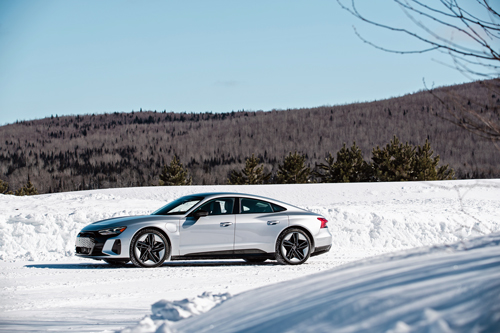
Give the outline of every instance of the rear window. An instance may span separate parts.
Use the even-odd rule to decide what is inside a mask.
[[[243,214],[260,213],[269,213],[273,212],[273,210],[270,203],[264,201],[252,199],[245,198],[241,198],[241,213]]]
[[[280,206],[275,204],[271,204],[272,207],[275,213],[276,212],[286,211],[286,208]]]
[[[262,213],[268,213],[286,211],[286,208],[275,204],[260,200],[245,198],[241,198],[241,214]]]

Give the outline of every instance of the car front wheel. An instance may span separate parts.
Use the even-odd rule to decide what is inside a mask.
[[[285,231],[278,239],[276,246],[276,259],[280,264],[295,265],[303,264],[309,258],[311,249],[311,242],[307,234],[300,229],[293,228]]]
[[[138,232],[133,238],[131,242],[130,257],[133,264],[138,267],[151,268],[160,266],[168,257],[170,249],[166,238],[160,231],[153,229],[145,229]]]

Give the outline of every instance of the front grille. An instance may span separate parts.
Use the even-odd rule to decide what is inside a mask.
[[[91,254],[93,250],[95,245],[95,241],[93,238],[87,237],[82,237],[79,235],[76,239],[76,253],[79,254],[84,254],[89,255]]]
[[[77,237],[76,244],[77,247],[80,247],[93,248],[95,244],[94,239],[87,237]]]

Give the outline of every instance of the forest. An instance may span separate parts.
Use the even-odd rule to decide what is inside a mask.
[[[360,148],[365,159],[369,161],[373,148],[387,144],[394,136],[412,145],[423,145],[428,139],[435,154],[440,156],[440,164],[449,164],[458,179],[500,177],[500,152],[492,142],[468,131],[445,119],[458,103],[498,121],[500,98],[487,87],[494,84],[498,89],[500,80],[488,80],[434,89],[431,93],[425,90],[399,97],[370,102],[297,109],[258,111],[243,110],[224,113],[178,113],[163,111],[139,111],[69,116],[54,116],[38,120],[20,121],[0,127],[0,179],[9,183],[9,189],[14,190],[23,186],[29,178],[40,193],[45,193],[103,188],[159,185],[159,173],[177,155],[192,177],[192,184],[226,184],[231,171],[245,167],[245,160],[254,154],[264,165],[265,172],[276,173],[278,166],[289,152],[298,152],[306,156],[307,165],[312,169],[324,162],[329,153],[333,155],[341,149],[345,142],[350,147],[354,142]]]

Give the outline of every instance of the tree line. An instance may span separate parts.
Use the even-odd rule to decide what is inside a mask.
[[[364,161],[362,151],[355,143],[348,149],[345,144],[337,153],[335,158],[330,152],[323,163],[316,164],[315,168],[311,169],[306,163],[306,155],[296,152],[290,152],[279,165],[276,174],[266,171],[260,160],[254,154],[246,159],[244,167],[240,170],[232,170],[226,182],[231,185],[246,185],[275,183],[282,184],[292,184],[318,182],[325,183],[360,182],[409,181],[449,180],[454,178],[454,170],[447,165],[438,166],[440,159],[439,155],[435,156],[428,140],[421,146],[413,146],[407,143],[402,144],[396,136],[394,137],[385,147],[377,147],[372,150],[371,161]],[[191,179],[189,172],[175,155],[170,164],[165,165],[159,177],[159,185],[191,185]]]
[[[412,146],[408,142],[404,144],[395,136],[385,147],[373,147],[371,161],[365,161],[361,150],[355,143],[348,149],[345,144],[336,154],[335,158],[330,152],[323,162],[318,164],[313,168],[308,167],[306,155],[296,152],[287,154],[279,165],[276,174],[266,171],[259,158],[253,154],[245,160],[245,165],[241,170],[231,169],[227,179],[227,184],[232,185],[276,184],[324,183],[369,182],[451,180],[454,176],[454,171],[447,165],[438,166],[440,159],[439,155],[435,156],[428,140],[421,146]],[[180,186],[193,184],[189,169],[184,166],[176,154],[169,164],[164,165],[159,176],[158,186]],[[29,179],[27,184],[15,192],[8,191],[8,184],[0,179],[0,193],[13,194],[20,196],[39,194]]]
[[[9,183],[13,191],[25,186],[29,175],[40,193],[119,187],[149,186],[158,184],[158,176],[163,167],[177,155],[188,169],[192,184],[226,184],[229,172],[244,168],[247,158],[253,154],[270,174],[276,176],[285,156],[290,152],[302,152],[306,158],[307,166],[314,170],[317,164],[324,163],[329,153],[340,151],[344,142],[355,143],[362,151],[364,160],[371,161],[371,151],[373,147],[385,145],[396,135],[401,141],[413,146],[431,141],[435,152],[453,168],[456,178],[500,178],[500,155],[491,142],[477,137],[442,118],[455,104],[449,98],[450,92],[463,99],[464,103],[484,116],[499,118],[500,96],[496,96],[482,81],[435,89],[432,93],[441,95],[444,104],[426,91],[374,102],[300,109],[261,111],[240,111],[225,113],[176,113],[164,111],[147,111],[69,116],[55,116],[38,120],[22,121],[0,127],[0,178]],[[492,80],[487,85],[500,84],[500,80]]]

